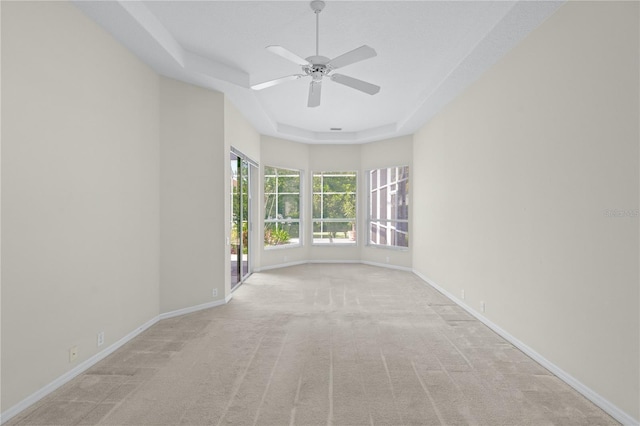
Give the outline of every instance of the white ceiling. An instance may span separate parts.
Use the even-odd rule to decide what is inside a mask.
[[[372,96],[324,79],[321,105],[316,108],[307,108],[308,77],[258,91],[250,90],[249,85],[301,72],[299,66],[265,50],[267,45],[281,45],[304,58],[315,54],[315,16],[307,1],[179,1],[109,2],[75,1],[77,6],[160,74],[223,92],[260,133],[308,143],[360,143],[413,133],[440,109],[556,10],[563,1],[328,1],[320,16],[320,54],[331,59],[366,43],[378,52],[376,57],[341,68],[340,73],[382,86],[380,92]],[[343,131],[331,131],[336,126]]]

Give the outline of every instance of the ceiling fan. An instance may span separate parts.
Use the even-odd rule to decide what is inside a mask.
[[[308,107],[316,107],[320,105],[322,79],[326,76],[335,82],[350,87],[368,94],[373,95],[379,92],[381,87],[352,77],[331,72],[334,70],[376,56],[375,50],[369,46],[364,45],[332,59],[319,55],[319,15],[326,4],[321,0],[312,0],[309,5],[316,15],[316,54],[305,59],[281,46],[275,45],[266,46],[267,50],[301,66],[304,74],[296,74],[256,84],[250,87],[255,90],[260,90],[304,77],[312,77],[309,88]]]

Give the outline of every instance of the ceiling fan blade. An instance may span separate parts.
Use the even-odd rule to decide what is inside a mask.
[[[300,57],[294,53],[288,50],[281,46],[277,45],[271,45],[266,47],[267,50],[286,59],[302,66],[310,64],[307,60]]]
[[[254,90],[260,90],[280,84],[289,81],[296,80],[304,76],[301,73],[296,75],[292,75],[272,80],[257,84],[250,86]]]
[[[362,46],[337,57],[330,61],[327,65],[334,69],[346,66],[363,60],[368,59],[377,55],[376,51],[372,48],[366,45]]]
[[[340,74],[331,74],[331,80],[371,95],[378,93],[381,87],[355,78]]]
[[[308,107],[316,107],[320,105],[321,95],[321,81],[311,81],[309,88]]]

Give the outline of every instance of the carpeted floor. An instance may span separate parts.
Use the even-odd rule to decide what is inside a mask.
[[[96,366],[11,420],[8,425],[372,425],[519,425],[586,425],[617,424],[611,417],[412,274],[364,265],[335,265],[318,264],[298,266],[254,274],[236,291],[229,305],[161,321]]]

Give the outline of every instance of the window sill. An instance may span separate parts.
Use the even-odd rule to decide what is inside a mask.
[[[341,242],[339,243],[312,243],[312,246],[317,247],[354,247],[358,246],[357,242]]]
[[[383,249],[395,251],[403,251],[405,252],[410,251],[410,247],[389,246],[385,245],[371,244],[366,244],[365,248],[366,247],[378,249]]]
[[[278,250],[295,248],[299,248],[303,246],[300,242],[296,244],[286,244],[270,246],[263,246],[265,251]]]

